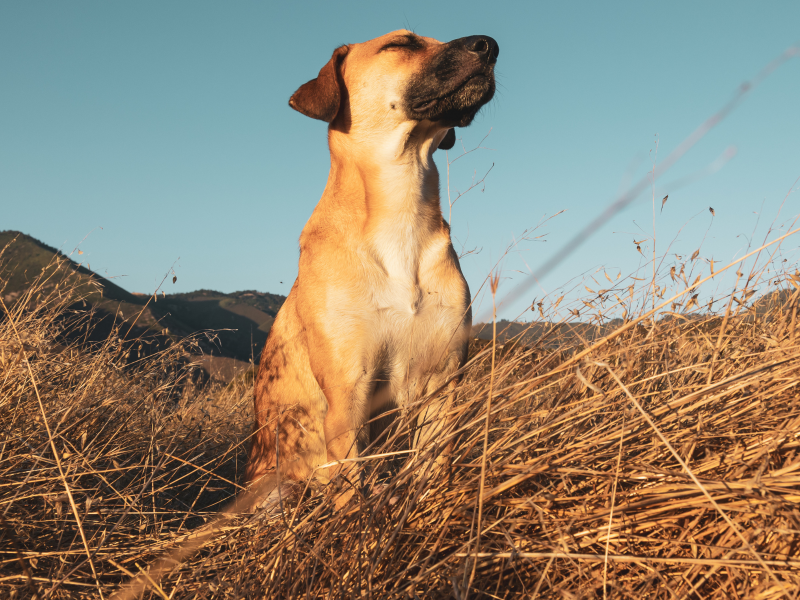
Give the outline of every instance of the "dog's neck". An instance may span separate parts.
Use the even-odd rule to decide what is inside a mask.
[[[389,132],[383,131],[378,135],[361,136],[352,129],[345,134],[332,128],[328,132],[331,154],[331,169],[326,190],[310,226],[317,231],[324,214],[329,216],[328,223],[336,222],[344,235],[338,235],[339,243],[352,244],[377,260],[391,280],[413,286],[417,284],[420,262],[427,248],[449,242],[449,233],[443,221],[439,195],[439,175],[432,155],[444,133],[411,124],[407,127],[396,127]]]
[[[424,220],[441,220],[441,210],[439,204],[439,174],[432,156],[442,136],[432,125],[408,122],[389,131],[360,135],[356,129],[343,133],[332,128],[329,133],[329,143],[331,154],[331,171],[328,185],[335,184],[335,189],[347,189],[348,193],[359,196],[358,201],[363,202],[367,222],[363,224],[368,230],[387,222],[407,217]]]

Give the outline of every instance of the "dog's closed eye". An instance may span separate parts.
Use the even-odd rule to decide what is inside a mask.
[[[421,50],[424,46],[423,41],[418,36],[411,34],[396,39],[384,45],[379,52],[382,52],[394,48],[402,48],[408,50]]]

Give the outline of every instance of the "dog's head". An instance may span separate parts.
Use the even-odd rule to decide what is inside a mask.
[[[495,90],[494,67],[500,50],[496,41],[489,36],[470,36],[443,43],[402,29],[367,42],[339,47],[317,77],[300,87],[289,101],[291,107],[308,116],[328,122],[338,131],[364,130],[372,133],[393,128],[400,124],[427,123],[433,125],[428,129],[440,140],[438,147],[448,149],[456,142],[452,127],[469,125],[481,107],[491,100]]]

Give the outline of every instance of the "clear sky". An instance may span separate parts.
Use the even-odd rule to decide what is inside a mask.
[[[657,142],[659,161],[730,98],[738,87],[800,38],[800,2],[472,2],[192,2],[0,2],[0,229],[19,229],[69,253],[84,237],[81,260],[131,291],[152,292],[173,264],[179,280],[165,291],[252,289],[287,294],[296,273],[298,235],[324,188],[329,165],[324,124],[291,111],[286,102],[297,86],[314,77],[338,44],[363,41],[403,27],[445,41],[470,34],[490,34],[500,43],[497,95],[470,127],[457,132],[470,149],[489,133],[485,147],[456,162],[451,170],[451,193],[465,189],[494,165],[484,183],[460,199],[453,209],[453,233],[456,250],[478,248],[461,262],[473,292],[511,243],[547,215],[566,211],[537,231],[549,241],[522,242],[503,261],[502,293],[542,262],[617,196],[621,189],[651,169]],[[761,212],[761,236],[800,173],[800,56],[770,75],[732,114],[656,183],[657,204],[666,192],[671,197],[657,221],[659,252],[677,235],[674,250],[691,253],[705,236],[703,255],[724,263],[742,252]],[[643,260],[631,242],[652,235],[652,190],[648,190],[636,203],[605,226],[540,283],[548,291],[600,266],[630,272]],[[731,144],[739,151],[720,171],[673,191],[669,183],[708,166]],[[800,213],[800,194],[791,195],[780,219]],[[444,183],[445,154],[437,152]]]

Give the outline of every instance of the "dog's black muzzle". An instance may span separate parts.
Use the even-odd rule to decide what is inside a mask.
[[[442,46],[440,50],[408,84],[405,93],[405,105],[408,113],[413,119],[437,121],[449,126],[464,126],[469,125],[481,107],[491,100],[495,91],[494,68],[499,52],[497,41],[488,36],[469,36],[454,40]]]

